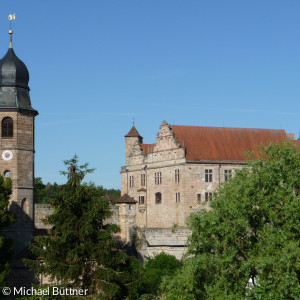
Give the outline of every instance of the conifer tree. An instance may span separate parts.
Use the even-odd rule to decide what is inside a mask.
[[[13,256],[13,246],[12,241],[4,237],[3,232],[2,233],[3,228],[9,225],[15,221],[15,216],[8,211],[9,197],[10,197],[12,188],[11,179],[9,178],[4,179],[1,175],[0,178],[0,291],[6,285],[9,272],[9,264]]]
[[[53,282],[58,282],[76,288],[88,289],[88,295],[98,294],[97,298],[122,299],[133,289],[134,283],[133,279],[136,261],[118,249],[113,235],[119,231],[119,227],[114,224],[106,224],[105,220],[111,216],[110,202],[103,197],[103,193],[93,185],[83,184],[82,181],[86,174],[93,172],[93,169],[89,169],[87,163],[79,167],[77,155],[74,158],[64,162],[68,168],[68,172],[60,172],[67,177],[67,183],[61,187],[59,195],[53,202],[54,213],[46,219],[53,227],[50,234],[36,237],[30,246],[31,252],[39,258],[35,260],[25,260],[26,265],[37,274],[50,277]]]

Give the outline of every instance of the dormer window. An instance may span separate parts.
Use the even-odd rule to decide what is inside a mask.
[[[13,136],[13,122],[12,118],[8,117],[5,117],[2,121],[2,138],[12,138]]]

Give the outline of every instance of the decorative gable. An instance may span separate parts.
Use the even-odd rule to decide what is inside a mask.
[[[163,121],[162,125],[160,127],[160,131],[157,135],[157,140],[156,144],[153,148],[153,152],[163,151],[172,149],[181,148],[180,144],[176,142],[172,128],[169,125],[166,121]]]

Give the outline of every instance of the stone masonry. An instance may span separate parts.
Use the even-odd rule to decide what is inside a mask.
[[[134,225],[132,221],[135,216],[130,216],[132,222],[128,222],[128,204],[123,204],[119,212],[119,216],[122,238],[130,243],[130,237],[127,233],[135,226],[138,236],[142,242],[140,249],[143,255],[152,255],[160,251],[175,253],[178,258],[182,256],[189,231],[185,229],[188,216],[199,209],[209,209],[209,202],[213,196],[213,192],[227,180],[234,176],[235,172],[245,166],[245,159],[244,152],[248,150],[258,151],[257,145],[288,139],[290,137],[282,130],[249,129],[185,126],[170,126],[165,120],[160,127],[155,144],[143,144],[143,139],[134,126],[125,137],[125,165],[121,169],[121,196],[126,194],[136,202],[135,208],[130,212],[136,212]],[[182,229],[181,238],[178,239],[177,227]]]
[[[34,189],[33,185],[34,181],[34,114],[26,111],[0,111],[0,117],[1,121],[5,117],[10,117],[13,121],[13,138],[0,138],[0,146],[1,154],[6,150],[10,150],[12,153],[12,158],[9,160],[0,159],[0,173],[4,174],[9,170],[12,181],[12,194],[10,200],[10,210],[16,214],[17,220],[15,223],[5,230],[7,235],[15,240],[16,253],[25,248],[32,234],[33,226],[33,207]]]

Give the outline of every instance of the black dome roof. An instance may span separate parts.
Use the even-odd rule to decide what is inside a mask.
[[[0,87],[17,87],[24,88],[29,90],[28,81],[29,83],[29,74],[28,70],[26,66],[15,54],[14,50],[10,47],[6,54],[0,61]]]
[[[14,51],[11,46],[4,57],[0,61],[0,110],[5,109],[20,109],[33,111],[36,116],[39,113],[33,109],[31,105],[30,97],[29,92],[30,90],[28,85],[29,79],[29,73],[27,68],[25,64],[15,55]]]

